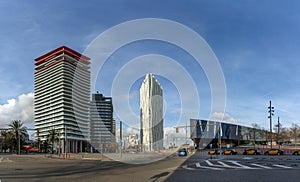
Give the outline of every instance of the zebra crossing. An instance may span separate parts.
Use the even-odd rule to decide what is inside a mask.
[[[224,161],[216,160],[204,160],[204,161],[188,164],[182,166],[183,169],[192,170],[206,169],[209,170],[216,170],[221,171],[219,170],[234,169],[238,169],[242,170],[244,169],[257,170],[262,169],[266,170],[271,169],[291,169],[292,167],[280,164],[276,164],[268,163],[270,164],[252,163],[245,163],[240,161],[228,160],[222,160]]]
[[[8,158],[0,157],[0,163],[5,162],[14,162]]]

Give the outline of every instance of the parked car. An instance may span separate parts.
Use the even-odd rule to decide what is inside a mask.
[[[219,155],[223,152],[221,150],[217,149],[213,149],[209,151],[208,154],[211,155]]]
[[[251,149],[245,149],[243,153],[243,155],[260,155],[261,154],[257,149],[253,148]]]
[[[187,150],[184,148],[180,149],[178,152],[178,156],[187,156]]]
[[[221,155],[235,155],[238,153],[233,149],[227,149],[221,153],[223,154]]]
[[[280,149],[270,149],[268,150],[263,154],[268,155],[283,155],[284,153],[284,151]]]
[[[293,155],[300,155],[300,150],[295,150],[293,153]]]

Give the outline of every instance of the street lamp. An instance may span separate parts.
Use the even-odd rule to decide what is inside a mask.
[[[274,114],[274,107],[272,107],[271,101],[270,99],[269,104],[268,110],[269,114],[268,118],[270,119],[270,147],[272,150],[272,117]]]

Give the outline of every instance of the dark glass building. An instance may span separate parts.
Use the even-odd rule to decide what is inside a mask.
[[[103,94],[95,93],[97,94],[92,94],[92,99],[90,109],[90,141],[94,148],[99,151],[100,149],[104,149],[104,151],[108,150],[109,147],[110,149],[111,144],[115,142],[115,121],[113,118],[113,109],[112,98],[110,97],[104,97]]]

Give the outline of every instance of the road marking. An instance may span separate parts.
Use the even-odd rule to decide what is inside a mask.
[[[196,167],[201,168],[207,169],[218,170],[224,170],[222,168],[218,168],[205,166],[201,166],[201,164],[200,163],[196,163]]]
[[[194,163],[196,167],[196,168],[193,166],[191,166],[192,164],[187,165],[181,166],[184,168],[190,170],[195,170],[198,168],[216,170],[225,170],[226,168],[239,169],[274,169],[274,167],[289,169],[294,168],[288,166],[277,164],[272,164],[273,167],[263,165],[255,163],[247,164],[242,164],[238,163],[241,161],[234,161],[230,160],[226,161],[217,161],[218,165],[213,163],[209,160],[205,160],[202,162],[204,162],[209,166],[203,165],[202,166],[200,162]],[[232,164],[234,165],[231,165]],[[256,167],[253,167],[254,166]]]
[[[0,159],[0,164],[2,162],[3,158],[2,156]],[[0,182],[1,182],[1,181],[0,180]]]
[[[182,168],[190,170],[196,170],[194,168],[190,168],[186,166],[188,165],[184,165],[183,167],[182,165]]]
[[[258,168],[254,168],[247,166],[241,164],[236,161],[227,161],[232,163],[234,163],[232,164],[242,167],[240,168],[249,169],[256,169]]]
[[[223,167],[234,168],[232,167],[236,168],[234,166],[230,166],[220,161],[217,162],[222,165]]]
[[[241,159],[248,160],[253,159],[253,157],[244,157]]]
[[[258,164],[253,163],[250,165],[252,165],[266,169],[273,169],[271,167],[265,166]]]
[[[293,167],[284,166],[284,165],[273,164],[273,166],[282,168],[289,169]]]
[[[214,164],[207,160],[205,161],[209,166],[220,167],[235,168],[239,168],[241,167],[234,166],[230,166],[220,161],[217,162],[220,164],[222,165],[220,165]]]

